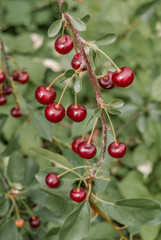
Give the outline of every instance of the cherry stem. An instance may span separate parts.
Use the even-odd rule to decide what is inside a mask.
[[[49,91],[52,85],[60,78],[66,74],[64,73],[60,75],[52,81],[52,83],[45,89]]]
[[[62,41],[64,41],[64,34],[65,26],[65,22],[63,22],[62,37]]]
[[[109,114],[106,109],[107,108],[103,108],[109,120],[112,130],[114,137],[115,142],[115,146],[119,145],[118,144],[116,137],[116,136],[113,124]]]
[[[94,118],[94,115],[92,115],[87,122],[84,128],[84,129],[82,137],[82,141],[84,141],[86,131],[90,121]]]
[[[17,59],[12,58],[14,57],[8,56],[9,59],[13,61],[16,65],[19,71],[21,72],[21,69],[19,65],[16,60]]]
[[[78,108],[77,101],[77,93],[75,91],[75,108]]]
[[[73,75],[68,81],[65,87],[64,88],[59,100],[58,105],[57,103],[56,107],[59,108],[60,103],[67,88],[71,80],[74,78],[75,74],[73,74]]]
[[[110,205],[114,206],[115,204],[116,203],[109,202],[101,199],[92,193],[91,192],[91,196],[95,198],[97,200],[108,205]]]
[[[2,70],[2,57],[1,53],[2,51],[1,46],[0,49],[0,73]]]
[[[10,196],[10,198],[12,202],[12,206],[9,213],[9,217],[12,213],[12,212],[14,209],[15,207],[16,214],[16,218],[19,219],[20,219],[20,215],[18,209],[18,207],[16,203],[16,200],[12,198],[14,197]]]
[[[100,49],[98,47],[94,46],[91,44],[88,45],[90,46],[104,55],[113,65],[117,70],[119,73],[120,69],[114,62],[111,58]]]
[[[26,203],[22,200],[21,201],[22,203],[31,217],[35,216],[34,215],[33,213]]]
[[[74,170],[84,168],[89,168],[89,166],[78,166],[80,167],[76,167],[68,170],[56,176],[59,178],[66,174],[70,172],[74,172],[75,174]]]
[[[90,144],[94,131],[98,120],[98,117],[97,117],[94,123],[93,128],[88,141],[87,144]]]
[[[76,46],[73,34],[70,28],[71,27],[68,27],[69,33],[70,31],[70,36],[72,37],[74,48],[76,52],[77,57],[79,57],[79,56]]]
[[[87,168],[87,171],[85,171],[80,180],[77,188],[78,193],[80,191],[80,187],[85,175],[86,175],[86,174],[88,170]]]

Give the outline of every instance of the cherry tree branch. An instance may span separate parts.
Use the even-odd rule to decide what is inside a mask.
[[[92,69],[89,58],[86,54],[83,45],[83,40],[81,36],[80,36],[78,32],[73,25],[71,21],[70,17],[66,12],[64,15],[67,23],[71,29],[73,34],[75,38],[82,57],[84,62],[86,63],[87,69],[94,88],[96,99],[98,107],[101,107],[102,103],[103,105],[103,100],[98,88],[97,81],[96,77]],[[107,134],[107,126],[104,113],[102,108],[101,113],[101,119],[103,130],[102,148],[102,152],[101,157],[98,163],[97,162],[97,166],[100,166],[104,160],[106,150]],[[59,7],[62,4],[63,0],[57,0]]]

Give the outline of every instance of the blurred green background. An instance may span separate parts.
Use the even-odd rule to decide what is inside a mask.
[[[82,17],[88,14],[92,17],[87,25],[87,31],[80,34],[88,41],[94,40],[103,33],[112,32],[116,33],[118,37],[114,44],[101,48],[115,61],[119,67],[128,66],[134,70],[135,76],[135,82],[128,88],[123,89],[115,88],[110,91],[101,90],[103,98],[106,103],[116,98],[122,98],[126,104],[121,110],[122,114],[118,116],[111,116],[120,141],[124,141],[128,147],[127,155],[121,160],[113,160],[108,164],[108,168],[111,172],[113,181],[109,184],[104,198],[111,201],[123,198],[135,198],[143,197],[161,201],[161,87],[161,2],[156,0],[150,2],[146,0],[135,1],[133,0],[85,0],[82,2],[75,2],[68,0],[70,15]],[[70,154],[65,149],[63,144],[71,144],[73,138],[81,135],[83,124],[73,124],[66,118],[62,124],[52,125],[45,120],[42,113],[45,109],[37,103],[34,98],[34,92],[37,86],[43,83],[48,84],[57,76],[65,70],[71,68],[71,61],[74,54],[74,50],[67,55],[62,57],[55,51],[54,46],[55,38],[47,38],[47,29],[53,22],[61,17],[58,9],[57,2],[53,0],[0,0],[0,25],[2,29],[2,37],[8,54],[15,58],[21,67],[30,74],[30,82],[24,86],[18,86],[16,91],[22,94],[22,99],[23,110],[29,112],[29,117],[33,124],[26,123],[25,119],[13,119],[9,113],[11,108],[15,105],[12,96],[9,96],[7,105],[0,107],[0,112],[6,120],[2,130],[0,148],[2,159],[17,150],[24,156],[32,157],[37,160],[40,169],[47,166],[45,161],[39,156],[35,156],[29,149],[34,146],[44,146],[56,152],[60,152],[66,155]],[[85,105],[90,113],[96,106],[94,92],[89,78],[87,72],[83,77],[83,87],[78,96],[79,102]],[[133,233],[140,231],[140,235],[135,239],[150,240],[157,240],[161,239],[160,223],[154,226],[145,226]],[[63,98],[62,103],[66,109],[74,100],[74,92],[71,85]],[[100,75],[105,67],[109,64],[105,58],[101,56],[102,64],[96,59],[96,74]],[[65,83],[56,83],[55,88],[59,97]],[[96,144],[100,143],[100,133],[96,137]],[[13,70],[17,67],[10,61],[10,65]],[[12,147],[8,148],[10,142]],[[3,161],[0,168],[3,168]],[[51,142],[54,136],[54,140],[51,144]]]

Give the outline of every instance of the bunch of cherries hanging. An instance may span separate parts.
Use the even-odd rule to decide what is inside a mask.
[[[16,107],[12,108],[11,111],[11,115],[16,118],[21,117],[22,115],[18,101],[16,95],[14,91],[14,86],[13,81],[16,81],[22,84],[24,84],[28,82],[29,78],[29,74],[26,72],[18,70],[14,70],[13,74],[11,77],[9,73],[8,80],[6,74],[4,71],[5,67],[5,66],[3,67],[2,68],[0,63],[0,106],[5,105],[7,102],[7,96],[11,94],[13,94],[13,96],[15,99],[16,103]],[[4,56],[7,58],[5,59],[10,59],[10,58],[16,63],[17,63],[16,60],[8,56]],[[5,83],[8,81],[9,83],[10,84]],[[5,55],[5,52],[2,51],[4,54]],[[9,70],[9,65],[8,68]],[[8,62],[7,63],[8,65]],[[10,73],[10,70],[9,71]]]
[[[45,116],[47,120],[53,123],[57,123],[61,121],[65,116],[65,111],[64,107],[60,104],[63,95],[66,89],[66,86],[63,91],[59,101],[55,103],[56,95],[56,91],[50,86],[60,77],[64,75],[62,74],[57,78],[48,86],[43,85],[38,87],[35,92],[35,97],[40,104],[47,105],[45,112]],[[106,90],[112,89],[114,86],[121,87],[127,87],[133,82],[134,78],[134,73],[129,67],[125,67],[119,68],[114,64],[117,70],[116,72],[108,71],[106,75],[98,78],[98,82],[101,87]],[[72,68],[78,73],[86,70],[87,67],[80,53],[78,53],[73,39],[70,35],[60,35],[55,42],[55,50],[59,53],[64,55],[69,53],[74,47],[76,51],[76,55],[72,58],[71,64]],[[72,150],[81,157],[85,159],[91,159],[96,155],[97,151],[96,146],[91,143],[92,132],[88,141],[84,140],[84,137],[81,137],[74,140],[72,144]],[[70,105],[67,110],[67,115],[72,121],[77,122],[81,122],[86,118],[87,114],[85,107],[75,101],[75,104]],[[108,151],[109,155],[115,158],[122,158],[125,154],[127,149],[125,144],[116,140],[116,136],[114,130],[111,120],[109,119],[111,124],[115,140],[115,142],[112,142],[108,147]],[[76,187],[71,190],[70,195],[71,199],[77,202],[82,202],[86,197],[86,193],[85,189]],[[51,188],[57,188],[60,184],[60,176],[52,172],[47,175],[45,180],[47,185]],[[110,117],[107,111],[105,111],[108,118]],[[112,64],[114,62],[111,60]],[[94,125],[96,125],[96,121]]]

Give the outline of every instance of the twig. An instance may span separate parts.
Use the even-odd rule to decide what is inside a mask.
[[[7,70],[9,78],[10,84],[11,84],[12,92],[13,95],[15,99],[17,106],[20,107],[20,105],[17,97],[14,91],[14,86],[12,77],[10,69],[8,62],[8,57],[5,50],[4,45],[2,41],[1,35],[0,37],[0,41],[1,49],[3,53],[5,59],[5,63]]]
[[[5,190],[8,190],[8,185],[6,181],[0,172],[0,177],[3,183]]]

